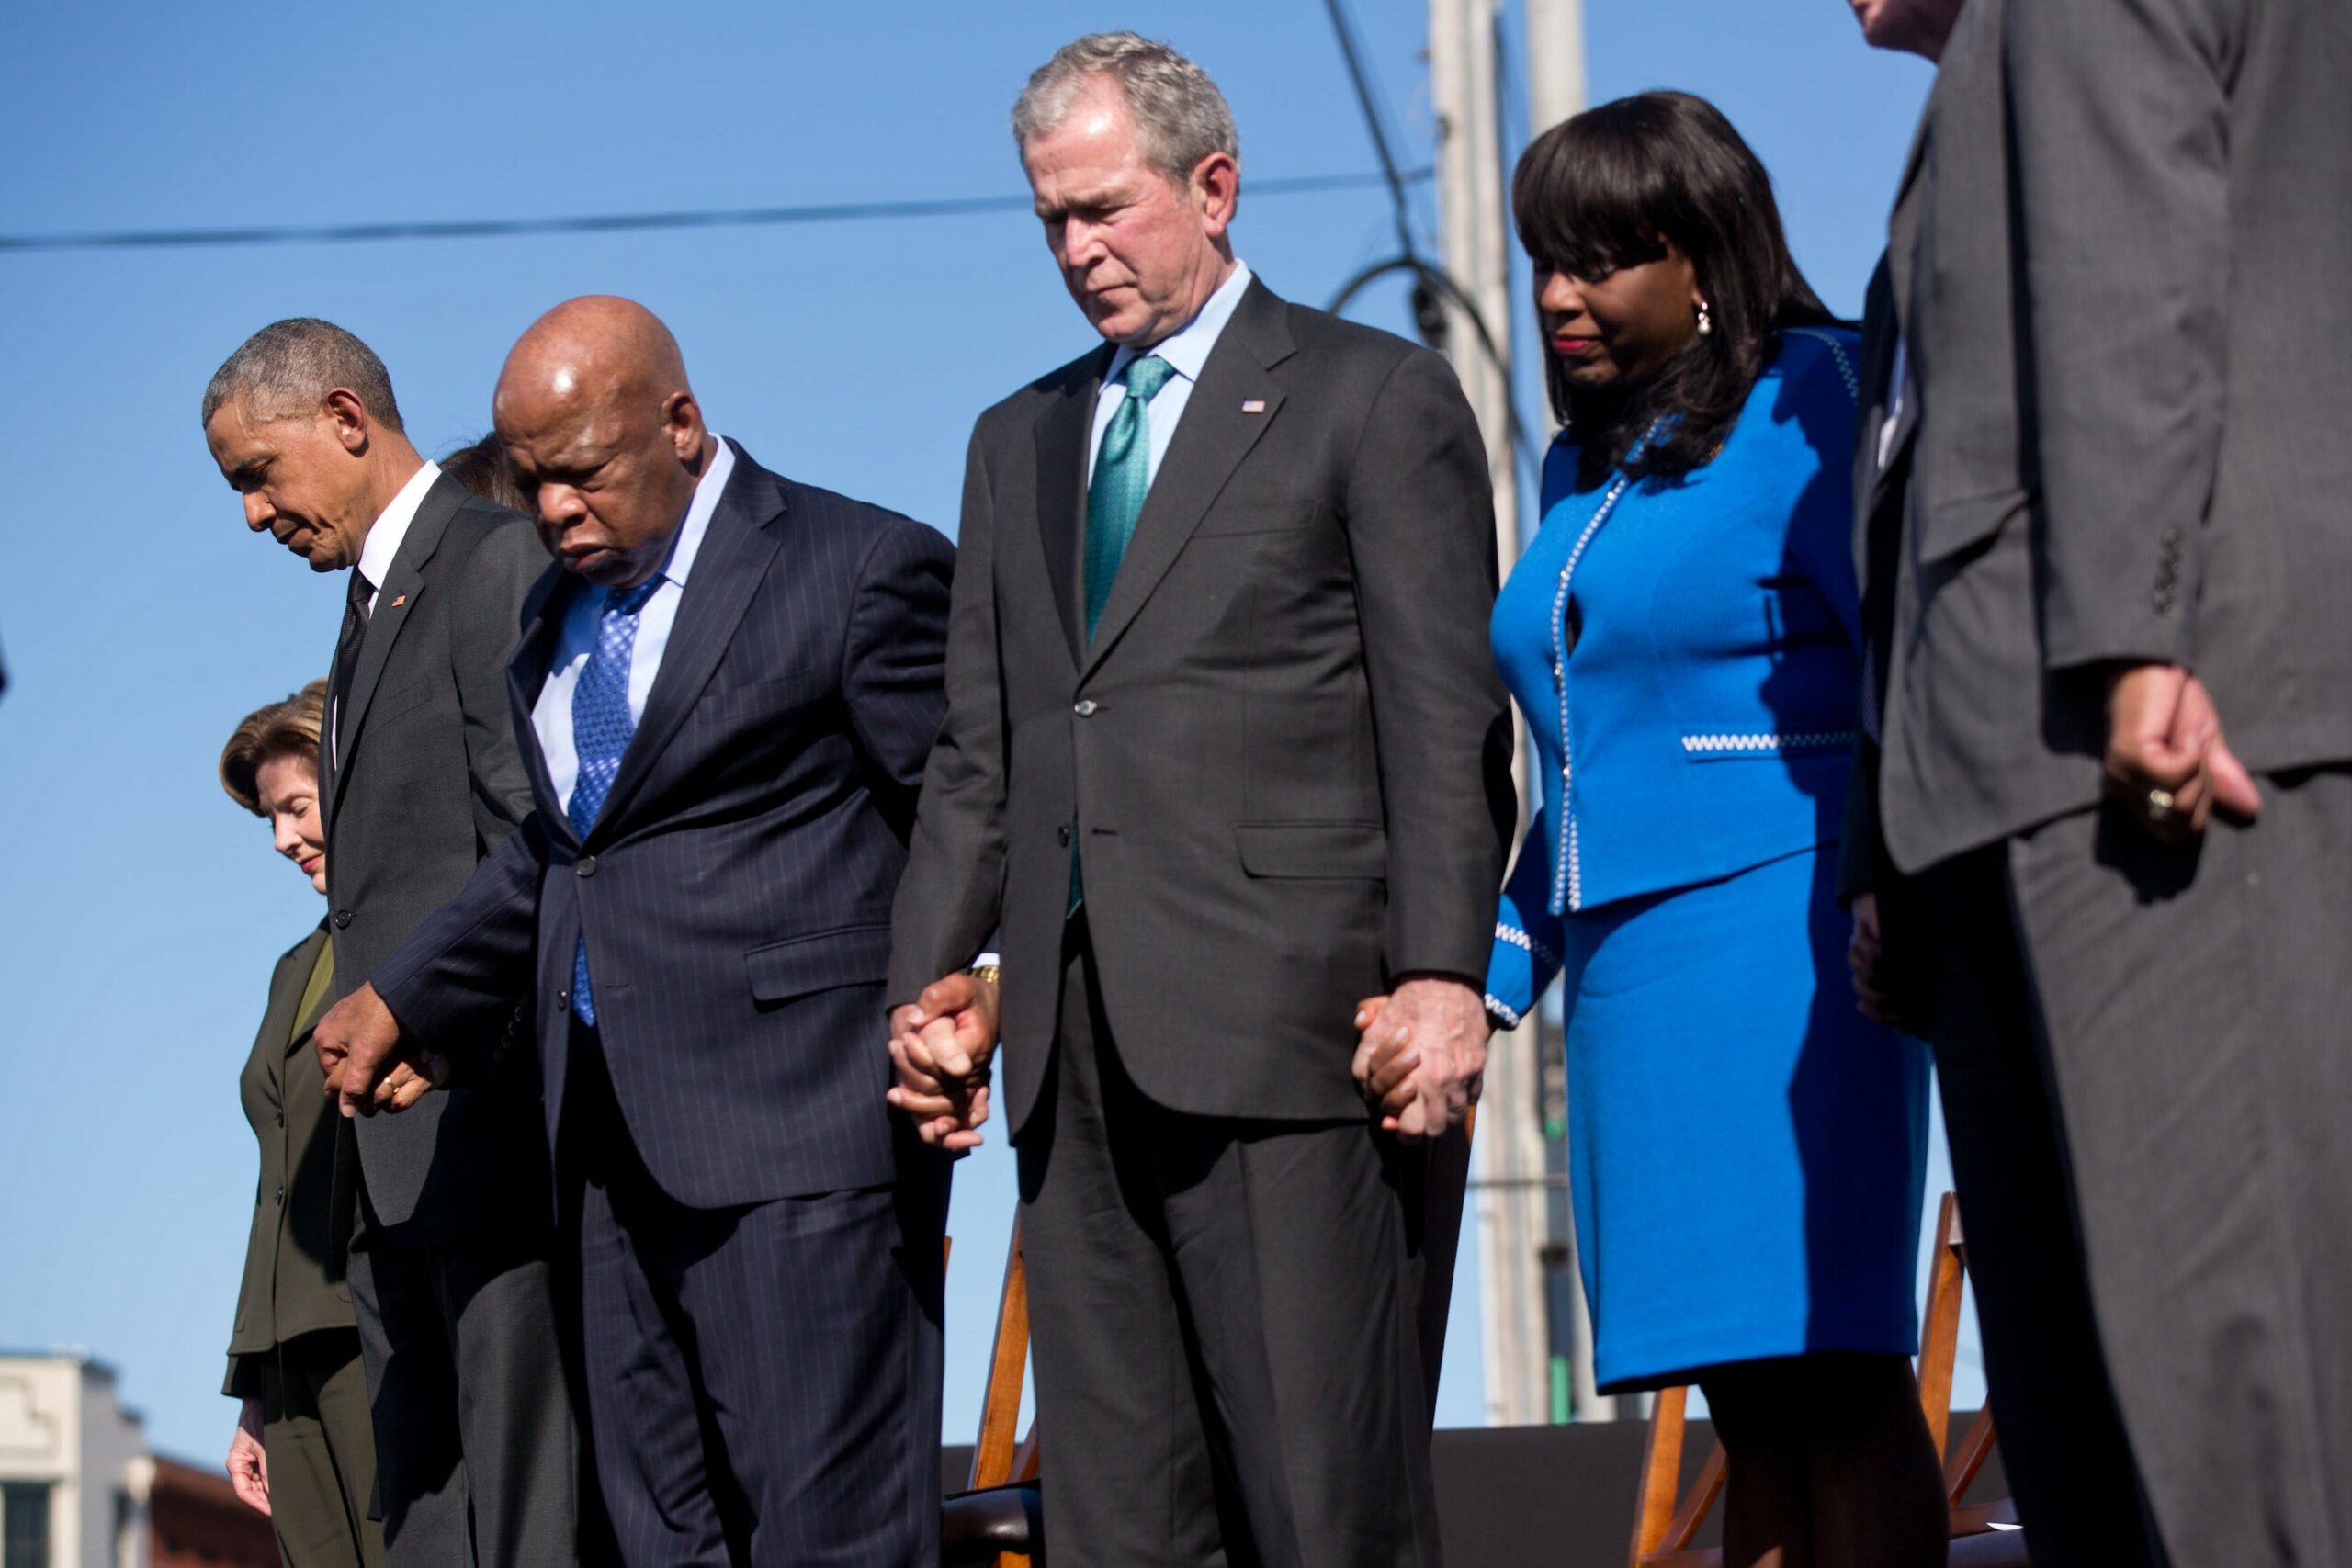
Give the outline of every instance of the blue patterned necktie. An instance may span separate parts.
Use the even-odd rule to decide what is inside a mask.
[[[1155,355],[1131,362],[1125,373],[1125,393],[1104,432],[1089,486],[1085,543],[1086,633],[1091,645],[1125,554],[1132,539],[1150,483],[1148,404],[1173,372],[1173,367]],[[1084,901],[1078,847],[1073,841],[1068,914],[1074,915]]]
[[[1152,355],[1134,361],[1125,372],[1126,392],[1105,430],[1089,487],[1085,556],[1087,637],[1091,644],[1150,487],[1150,445],[1147,407],[1174,370],[1167,361]]]
[[[640,612],[662,580],[658,574],[632,589],[607,588],[599,615],[595,644],[577,680],[572,695],[572,737],[577,761],[577,775],[567,806],[567,817],[577,837],[585,840],[616,779],[635,726],[628,705],[629,678]],[[583,931],[576,949],[572,993],[573,1009],[583,1021],[594,1026],[597,1020],[591,992]]]

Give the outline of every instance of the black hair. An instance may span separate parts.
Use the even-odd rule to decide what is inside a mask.
[[[1596,395],[1572,389],[1557,359],[1546,355],[1546,382],[1554,411],[1584,449],[1588,479],[1620,466],[1634,478],[1679,479],[1708,461],[1729,432],[1782,329],[1836,321],[1804,279],[1789,251],[1767,171],[1719,109],[1694,95],[1659,91],[1627,97],[1588,110],[1545,131],[1521,154],[1513,179],[1513,211],[1521,240],[1535,266],[1538,291],[1553,268],[1588,279],[1662,257],[1671,246],[1690,261],[1713,319],[1712,334],[1695,337],[1645,384]],[[1663,418],[1657,438],[1634,451],[1643,433]]]

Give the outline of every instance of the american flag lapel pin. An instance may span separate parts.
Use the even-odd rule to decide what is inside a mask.
[[[1263,400],[1251,399],[1242,401],[1241,410],[1245,414],[1257,414],[1265,412],[1266,404]]]
[[[403,593],[395,597],[391,604],[390,607],[396,609],[401,607],[405,604],[407,595]]]

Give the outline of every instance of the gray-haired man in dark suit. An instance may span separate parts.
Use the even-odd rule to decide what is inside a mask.
[[[526,592],[548,563],[526,518],[477,498],[420,457],[406,436],[384,365],[357,337],[327,321],[292,318],[257,332],[214,375],[202,406],[208,444],[255,532],[266,530],[318,571],[348,571],[345,614],[334,655],[320,772],[338,995],[347,993],[425,917],[455,894],[530,809],[530,785],[514,739],[503,677]],[[358,1130],[363,1214],[348,1265],[377,1436],[379,1504],[393,1568],[564,1562],[574,1557],[576,1477],[573,1427],[562,1366],[551,1337],[548,1178],[534,1088],[525,1081],[436,1094],[408,1117],[373,1121]]]
[[[1001,932],[1007,1118],[1019,1161],[1041,1422],[1051,1436],[1046,1523],[1057,1558],[1098,1563],[1430,1563],[1437,1553],[1418,1321],[1418,1158],[1376,1128],[1351,1077],[1356,1002],[1383,991],[1422,1050],[1415,1123],[1441,1133],[1475,1094],[1487,1032],[1481,989],[1510,816],[1508,712],[1485,640],[1497,572],[1486,450],[1451,370],[1430,351],[1278,299],[1236,258],[1227,232],[1238,189],[1238,143],[1226,101],[1197,65],[1129,33],[1075,41],[1033,76],[1012,116],[1039,217],[1066,286],[1104,343],[981,414],[971,443],[946,671],[948,705],[893,917],[894,1100],[951,1145],[978,1139],[996,1032],[994,987],[956,974],[993,930]]]
[[[1868,995],[1934,1033],[1985,1316],[1990,1376],[2035,1562],[2319,1563],[2352,1557],[2352,1145],[2340,1126],[2352,1095],[2352,967],[2343,961],[2352,912],[2352,484],[2338,428],[2352,411],[2352,359],[2324,348],[2352,333],[2352,12],[2335,0],[1971,0],[1949,44],[1922,147],[1923,197],[1891,281],[1917,406],[1860,433],[1908,470],[1908,503],[1865,513],[1877,706],[1883,933],[1864,928],[1856,953]],[[2094,1446],[2032,1451],[2045,1418],[2098,1421],[2082,1357],[2110,1383],[2120,1434]]]

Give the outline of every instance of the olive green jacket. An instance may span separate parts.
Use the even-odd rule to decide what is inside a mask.
[[[332,949],[324,922],[280,959],[273,976],[262,1025],[240,1080],[242,1104],[260,1146],[259,1179],[223,1393],[234,1397],[259,1394],[261,1367],[277,1345],[304,1333],[355,1325],[344,1269],[356,1209],[356,1161],[346,1146],[349,1130],[329,1102],[310,1033],[331,995]]]

